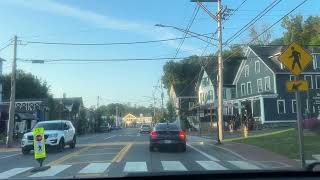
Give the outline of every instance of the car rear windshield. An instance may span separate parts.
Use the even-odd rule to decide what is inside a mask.
[[[142,125],[143,128],[149,128],[151,126],[147,125]]]
[[[62,130],[62,123],[39,123],[33,128],[44,128],[44,130]]]
[[[156,131],[163,130],[179,130],[178,126],[175,124],[157,124],[155,127]]]

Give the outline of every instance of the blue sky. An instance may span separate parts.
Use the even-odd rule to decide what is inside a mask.
[[[128,0],[124,1],[112,0],[105,1],[99,0],[60,0],[56,1],[44,0],[40,1],[32,0],[27,1],[19,0],[1,0],[0,5],[0,20],[2,24],[0,32],[0,48],[5,45],[4,43],[16,33],[21,41],[29,41],[68,42],[89,43],[120,42],[141,41],[163,39],[183,36],[183,34],[172,29],[155,27],[157,23],[185,28],[189,21],[196,4],[186,0],[142,0],[136,1]],[[61,97],[64,92],[69,96],[82,96],[86,106],[95,105],[98,94],[102,99],[101,104],[106,104],[112,102],[128,102],[147,105],[151,103],[149,99],[142,96],[151,96],[155,86],[159,84],[159,80],[162,74],[162,67],[166,61],[142,62],[76,63],[38,64],[28,64],[18,61],[18,67],[34,74],[51,85],[51,91],[55,97]],[[136,58],[171,57],[175,54],[179,41],[172,41],[159,43],[115,46],[56,46],[28,44],[18,45],[18,58],[43,59],[60,59],[64,58],[87,59]],[[225,40],[253,18],[257,14],[274,0],[247,0],[239,10],[224,23],[223,39]],[[273,10],[256,23],[257,27],[264,23],[270,25],[303,0],[283,0]],[[216,24],[201,8],[190,30],[200,33],[215,32]],[[193,39],[188,39],[184,43],[178,56],[182,57],[194,54],[201,54],[206,43]],[[319,15],[320,6],[317,0],[310,0],[294,13],[305,15]],[[4,63],[3,70],[5,74],[11,71],[12,46],[0,52],[0,57],[9,60]],[[238,7],[242,0],[223,0],[223,5],[232,8]],[[284,32],[279,23],[273,30],[273,38],[278,37]],[[240,37],[233,42],[239,43],[247,42],[247,33],[245,33]],[[212,12],[216,11],[216,3],[208,3],[207,6]],[[206,53],[211,53],[216,51],[215,47],[210,47]],[[155,96],[160,96],[159,89]]]

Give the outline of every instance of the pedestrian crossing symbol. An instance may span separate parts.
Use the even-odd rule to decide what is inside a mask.
[[[44,128],[36,128],[33,130],[34,142],[34,155],[35,159],[45,158],[46,157],[45,144],[44,132]]]
[[[294,42],[289,45],[289,46],[279,57],[280,62],[286,66],[292,73],[293,74],[297,76],[305,69],[312,60],[313,59],[309,52],[307,52],[304,48],[297,44],[297,43]]]

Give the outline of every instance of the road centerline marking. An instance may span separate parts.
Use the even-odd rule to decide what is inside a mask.
[[[193,146],[189,144],[186,145],[188,146],[199,153],[206,157],[210,160],[215,161],[220,161],[220,160],[211,155],[208,154],[204,152]]]
[[[52,166],[55,165],[60,164],[65,161],[81,153],[82,153],[91,148],[95,146],[88,146],[86,147],[85,147],[75,152],[65,155],[58,159],[50,162],[49,164],[48,162],[48,166]]]
[[[133,144],[131,143],[129,144],[128,144],[115,156],[112,160],[112,162],[120,162],[128,152],[132,146]]]

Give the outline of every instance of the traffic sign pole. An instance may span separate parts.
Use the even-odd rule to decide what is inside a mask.
[[[303,127],[302,115],[301,108],[301,102],[300,91],[296,90],[295,93],[296,98],[297,122],[298,132],[299,148],[300,156],[301,166],[304,170],[305,166],[305,162],[304,149],[304,144]],[[299,76],[296,76],[296,81],[300,80],[299,79]]]

